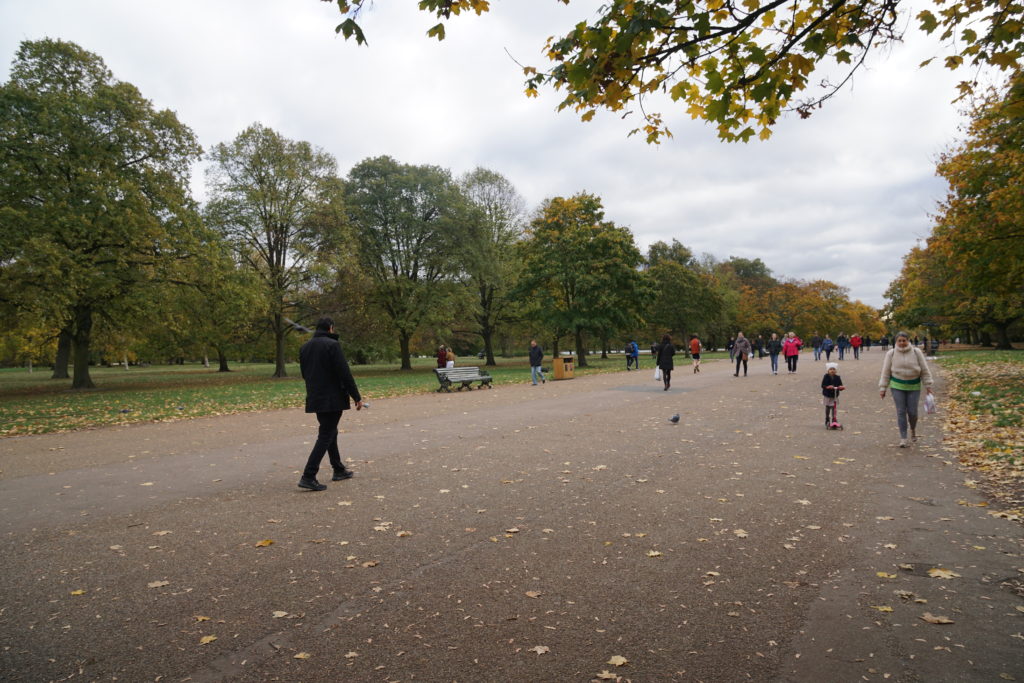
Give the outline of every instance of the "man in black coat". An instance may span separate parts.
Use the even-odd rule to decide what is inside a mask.
[[[351,408],[350,397],[355,403],[356,411],[363,407],[361,397],[335,333],[333,319],[324,316],[317,323],[313,338],[302,346],[299,353],[301,373],[306,385],[305,413],[316,413],[319,424],[318,435],[298,484],[299,487],[315,491],[326,490],[326,485],[320,484],[316,478],[323,456],[327,453],[333,469],[332,481],[339,481],[353,477],[352,471],[345,468],[340,456],[337,440],[339,422],[343,411]]]

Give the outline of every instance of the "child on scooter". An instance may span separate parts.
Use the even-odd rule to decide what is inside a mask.
[[[838,392],[845,390],[841,378],[838,374],[838,363],[830,362],[826,364],[826,372],[822,379],[821,385],[825,410],[825,422],[826,428],[831,428],[834,423],[838,429],[838,423],[836,411]]]

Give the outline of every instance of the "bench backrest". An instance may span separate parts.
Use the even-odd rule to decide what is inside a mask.
[[[479,367],[470,366],[465,367],[447,368],[438,368],[434,370],[439,376],[444,376],[451,380],[458,380],[470,377],[475,377],[481,375]]]

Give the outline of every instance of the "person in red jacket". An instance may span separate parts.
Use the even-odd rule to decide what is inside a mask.
[[[791,374],[796,372],[799,352],[802,347],[802,341],[797,337],[793,331],[789,331],[782,344],[783,350],[783,354],[786,359],[788,371]]]
[[[850,337],[850,343],[853,350],[855,360],[859,360],[859,351],[862,345],[863,341],[859,334],[855,333]]]

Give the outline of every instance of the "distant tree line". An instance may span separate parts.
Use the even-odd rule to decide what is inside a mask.
[[[364,159],[341,177],[334,157],[309,142],[291,140],[257,122],[208,152],[207,203],[201,206],[189,195],[189,170],[203,153],[192,131],[169,110],[157,111],[132,85],[116,80],[99,57],[72,43],[50,39],[22,43],[7,83],[0,88],[0,311],[8,323],[0,333],[0,362],[52,365],[54,378],[71,378],[74,389],[94,386],[88,368],[94,363],[213,361],[224,372],[233,360],[272,361],[280,378],[315,320],[324,313],[334,316],[347,351],[355,362],[397,362],[410,369],[413,354],[430,354],[443,342],[461,354],[482,352],[484,364],[523,350],[534,336],[552,353],[570,349],[584,366],[591,348],[605,353],[631,339],[699,333],[710,346],[720,346],[740,328],[749,336],[773,332],[827,330],[869,333],[879,327],[878,311],[849,298],[847,290],[833,283],[777,279],[760,259],[697,257],[680,242],[656,243],[642,254],[630,230],[606,218],[600,197],[585,192],[547,199],[531,211],[507,177],[480,167],[458,177],[438,166],[405,164],[386,156]]]

